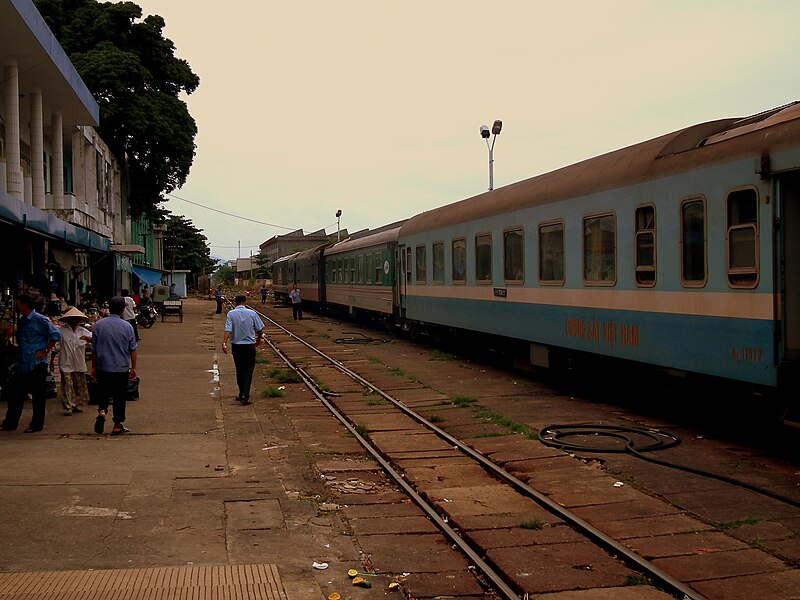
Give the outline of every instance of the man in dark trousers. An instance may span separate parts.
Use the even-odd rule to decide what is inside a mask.
[[[113,424],[112,435],[119,435],[128,431],[125,427],[128,380],[136,378],[137,346],[133,327],[121,317],[126,305],[124,297],[116,296],[109,301],[109,315],[95,323],[92,333],[92,368],[91,375],[98,383],[98,413],[94,429],[97,434],[103,433],[109,401],[113,400]]]
[[[239,393],[236,399],[245,406],[251,404],[250,397],[250,391],[255,364],[256,350],[261,341],[264,325],[256,312],[246,307],[246,295],[237,295],[234,300],[237,306],[227,314],[222,347],[224,353],[228,354],[228,342],[230,341],[232,354],[234,362]]]
[[[16,308],[20,315],[18,334],[18,351],[15,366],[15,371],[9,383],[7,393],[8,407],[5,418],[0,426],[0,431],[9,431],[17,429],[27,394],[31,393],[33,414],[29,426],[25,429],[25,433],[34,433],[43,430],[45,417],[46,385],[48,370],[47,363],[50,353],[61,335],[57,328],[47,318],[34,310],[33,298],[26,294],[20,294],[16,299]]]
[[[221,284],[217,286],[214,292],[214,296],[216,303],[216,314],[222,314],[223,294],[222,286]]]

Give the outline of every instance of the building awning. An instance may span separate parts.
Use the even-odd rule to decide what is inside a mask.
[[[4,221],[27,230],[35,231],[46,236],[62,241],[67,244],[94,251],[108,252],[110,248],[110,240],[97,233],[82,228],[62,220],[41,209],[31,206],[4,192],[0,192],[0,221]]]
[[[160,284],[162,280],[162,272],[150,269],[140,266],[133,266],[132,271],[140,280],[152,286]]]

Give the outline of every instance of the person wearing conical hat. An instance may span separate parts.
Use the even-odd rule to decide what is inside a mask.
[[[59,329],[61,336],[59,355],[59,367],[61,375],[62,391],[62,400],[64,407],[64,415],[69,416],[75,413],[82,412],[81,405],[89,400],[89,395],[86,377],[88,369],[86,363],[86,344],[91,342],[92,333],[80,325],[87,319],[86,315],[76,308],[72,307],[62,315],[61,320],[63,324]],[[54,363],[51,360],[51,368]]]

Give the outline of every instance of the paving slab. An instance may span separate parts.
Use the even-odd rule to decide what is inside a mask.
[[[653,559],[651,562],[671,575],[681,581],[688,582],[773,572],[783,571],[787,569],[786,565],[781,561],[765,553],[755,549],[746,549],[734,551],[725,551],[706,554],[660,558]]]
[[[633,538],[625,540],[625,544],[647,559],[660,558],[671,556],[699,554],[707,554],[716,552],[748,549],[748,545],[721,532],[715,531],[700,532],[654,536],[649,535],[641,538]]]
[[[713,526],[686,515],[679,514],[637,518],[627,518],[615,521],[597,520],[593,524],[613,538],[622,540],[641,537],[645,534],[654,535],[662,535],[688,533],[713,530]]]
[[[358,541],[362,548],[370,557],[370,562],[377,572],[392,573],[436,573],[446,571],[467,571],[467,564],[460,554],[453,552],[450,546],[440,535],[429,534],[391,535],[373,535],[359,536]]]
[[[777,572],[771,572],[754,575],[694,582],[692,586],[708,598],[717,598],[727,600],[779,599],[794,600],[800,597],[800,570],[786,570]]]
[[[404,586],[411,598],[423,599],[428,598],[458,598],[462,599],[466,596],[472,596],[476,598],[484,597],[482,587],[471,573],[457,572],[441,572],[436,574],[422,573],[414,573],[402,578]]]

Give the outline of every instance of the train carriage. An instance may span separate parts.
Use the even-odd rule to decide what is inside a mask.
[[[796,103],[744,119],[726,119],[698,125],[415,216],[402,226],[397,243],[399,256],[398,309],[400,319],[420,325],[475,330],[529,343],[531,362],[546,366],[553,350],[582,351],[773,387],[796,375],[800,348],[800,104]]]
[[[325,300],[327,308],[343,310],[352,315],[361,314],[387,319],[393,319],[397,301],[395,287],[395,255],[397,238],[400,228],[396,224],[353,239],[344,240],[326,248],[324,253],[325,269]]]
[[[298,253],[293,254],[281,257],[274,261],[271,268],[272,272],[272,276],[273,294],[276,301],[288,302],[288,294],[292,286],[295,282],[295,275],[294,270],[289,268],[290,260],[294,258]]]
[[[292,285],[296,285],[300,291],[303,304],[312,308],[324,305],[325,299],[324,272],[324,266],[323,253],[326,245],[321,245],[317,247],[301,251],[288,258],[288,271],[293,274],[289,287],[289,291]]]

